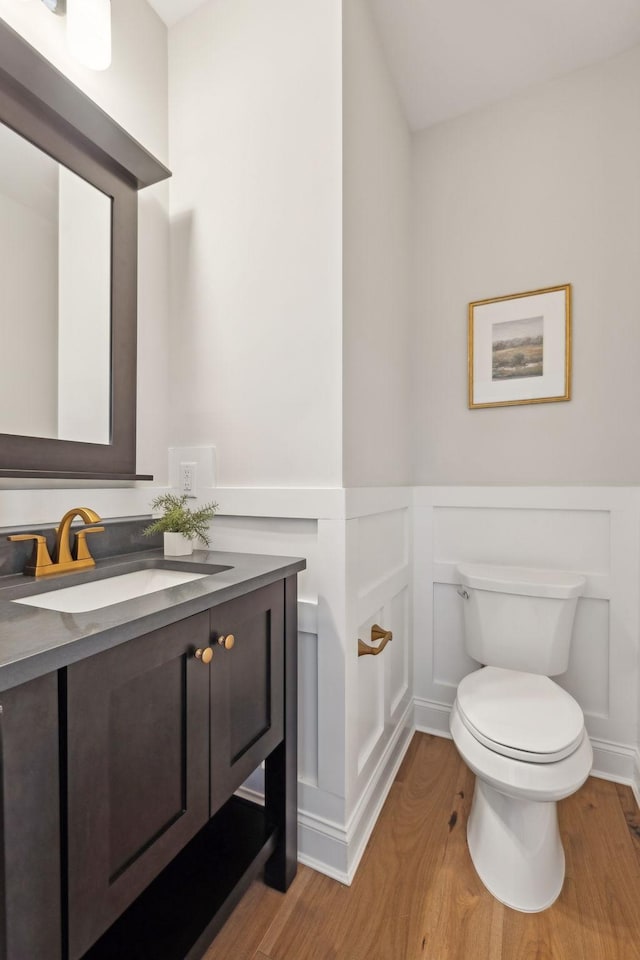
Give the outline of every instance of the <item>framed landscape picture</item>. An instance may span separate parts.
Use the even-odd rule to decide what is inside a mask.
[[[469,303],[468,351],[469,407],[474,408],[570,400],[571,346],[571,285],[565,285]]]

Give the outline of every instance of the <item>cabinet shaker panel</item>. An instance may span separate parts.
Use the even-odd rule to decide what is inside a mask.
[[[209,670],[194,651],[207,645],[209,617],[204,613],[130,641],[67,668],[66,699],[67,729],[69,943],[69,960],[79,958],[208,820]]]
[[[210,666],[211,688],[211,815],[215,812],[283,738],[284,643],[284,583],[280,581],[211,609],[211,643],[215,652]]]

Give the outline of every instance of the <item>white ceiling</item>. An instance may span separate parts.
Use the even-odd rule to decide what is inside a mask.
[[[416,130],[498,100],[510,97],[528,86],[557,77],[613,55],[640,43],[640,0],[369,0],[385,53],[411,127]],[[170,26],[207,0],[148,0],[152,6]]]
[[[412,129],[420,129],[442,120],[513,95],[530,85],[552,79],[613,55],[640,42],[640,0],[370,0],[388,61]]]
[[[150,5],[164,21],[169,26],[171,26],[203,4],[206,0],[147,0]]]

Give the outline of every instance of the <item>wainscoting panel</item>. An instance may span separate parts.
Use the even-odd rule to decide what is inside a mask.
[[[318,639],[316,634],[299,632],[298,654],[299,658],[298,665],[298,773],[299,779],[312,786],[317,786],[318,778],[318,731],[317,727],[318,707]]]
[[[384,733],[385,707],[384,683],[385,679],[384,654],[380,656],[366,656],[361,658],[358,665],[356,694],[358,707],[357,716],[357,772],[360,773],[374,751]],[[375,612],[373,617],[359,627],[359,637],[369,640],[372,624],[377,620],[382,618],[383,610]]]
[[[603,510],[587,511],[583,510],[539,509],[466,506],[462,507],[437,507],[434,514],[434,557],[442,561],[457,561],[463,557],[489,563],[507,563],[523,566],[546,567],[552,559],[556,569],[607,572],[610,568],[610,514]]]
[[[287,556],[304,557],[307,561],[307,569],[298,574],[298,594],[302,599],[317,601],[317,585],[315,581],[316,562],[318,545],[318,524],[315,519],[291,517],[274,517],[232,516],[218,515],[211,525],[212,549]]]
[[[406,745],[412,722],[412,686],[409,675],[411,634],[409,509],[404,508],[368,514],[347,520],[349,552],[347,584],[347,633],[372,645],[371,628],[374,623],[393,633],[393,638],[379,655],[358,656],[356,643],[347,658],[348,733],[347,738],[347,820],[351,834],[358,837],[354,854],[350,862],[350,874],[354,870],[372,826],[371,808],[385,796],[376,784],[387,783],[389,773]]]
[[[393,633],[394,656],[388,659],[388,669],[385,676],[387,682],[386,701],[389,705],[389,716],[392,723],[396,723],[399,718],[399,711],[403,712],[406,707],[407,699],[411,697],[409,670],[409,655],[410,637],[408,627],[410,622],[409,589],[405,587],[391,599],[389,607],[389,626]]]
[[[610,709],[610,663],[611,657],[609,633],[610,601],[603,599],[581,598],[578,604],[568,671],[555,679],[579,701],[588,719],[589,730],[595,736],[605,735]]]
[[[395,511],[366,516],[358,519],[358,591],[360,595],[367,593],[370,589],[388,578],[391,572],[406,567],[408,561],[409,543],[407,526],[408,522],[408,510]]]
[[[465,653],[463,639],[463,601],[457,592],[457,585],[434,582],[433,587],[433,611],[434,631],[438,638],[438,643],[432,646],[432,670],[433,682],[441,698],[452,705],[455,698],[455,691],[460,680],[479,665]]]
[[[640,493],[637,488],[608,488],[424,487],[415,489],[414,514],[414,680],[417,728],[448,735],[448,716],[459,680],[477,666],[464,652],[462,602],[456,594],[457,580],[456,565],[461,562],[483,562],[571,571],[586,577],[585,593],[578,602],[570,662],[567,672],[556,680],[581,703],[594,747],[596,773],[630,782],[638,727],[640,592]]]

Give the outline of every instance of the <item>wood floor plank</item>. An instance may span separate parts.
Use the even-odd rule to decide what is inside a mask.
[[[448,824],[448,834],[441,838],[442,856],[438,871],[437,886],[423,904],[423,925],[427,957],[437,956],[438,960],[466,960],[470,957],[481,957],[485,960],[500,960],[504,907],[495,901],[481,883],[471,863],[466,842],[466,829],[473,793],[473,777],[458,757],[458,773],[453,789],[452,811]]]
[[[306,892],[308,886],[317,877],[317,873],[307,867],[300,865],[295,879],[288,891],[279,910],[259,944],[259,950],[268,956],[273,944],[278,940],[284,927],[291,922],[291,918],[297,904]]]
[[[341,925],[349,912],[348,903],[350,896],[350,889],[323,875],[315,873],[306,888],[305,895],[295,903],[288,925],[279,932],[274,941],[269,940],[267,954],[271,960],[290,960],[295,957],[295,960],[341,960],[340,947]],[[264,953],[264,945],[260,943],[260,948]]]
[[[631,788],[621,784],[615,784],[616,793],[630,834],[632,845],[635,851],[640,865],[640,811]]]
[[[254,882],[238,905],[230,918],[215,939],[202,960],[253,960],[255,954],[270,926],[276,919],[285,899],[283,895],[259,882]]]
[[[580,914],[576,904],[575,886],[570,879],[566,879],[561,896],[551,908],[540,913],[527,914],[504,908],[503,938],[502,957],[507,960],[512,957],[518,960],[597,960],[604,960],[605,954],[585,952],[584,932],[580,929]]]
[[[559,898],[552,907],[539,913],[527,914],[505,908],[503,931],[503,955],[506,960],[511,957],[525,960],[600,960],[600,953],[589,953],[581,925],[576,877],[583,868],[579,850],[574,849],[574,845],[569,843],[566,822],[572,823],[571,807],[567,811],[563,805],[571,801],[563,801],[559,806],[560,825],[566,861],[564,886]]]
[[[587,960],[594,956],[609,960],[640,960],[640,873],[637,856],[618,797],[616,785],[590,777],[584,787],[562,804],[560,821],[566,850],[575,864],[573,875],[576,891],[576,902]]]
[[[394,782],[399,783],[405,782],[410,775],[415,763],[416,757],[420,752],[422,741],[419,737],[414,736],[411,740],[396,775]]]
[[[640,874],[634,852],[625,831],[626,826],[614,785],[591,777],[578,793],[559,804],[560,829],[566,856],[565,884],[558,900],[549,910],[533,915],[521,915],[509,910],[505,931],[505,950],[528,960],[565,960],[640,960]]]
[[[381,957],[389,956],[393,950],[394,922],[404,919],[402,956],[419,959],[426,955],[429,931],[424,922],[424,904],[439,897],[442,861],[448,838],[455,829],[458,813],[455,806],[461,802],[458,792],[464,793],[459,782],[459,775],[462,768],[458,757],[447,741],[426,736],[418,739],[407,776],[386,804],[354,884],[354,891],[375,907],[380,919],[375,941]],[[374,899],[379,889],[378,877],[386,877],[391,887],[384,901]],[[358,937],[358,927],[352,931],[352,937]]]
[[[302,866],[290,891],[284,896],[255,883],[207,952],[206,960],[344,960],[640,960],[640,836],[635,828],[640,817],[630,790],[591,778],[578,794],[560,803],[560,822],[567,862],[565,885],[555,906],[539,914],[527,915],[504,907],[487,892],[474,871],[466,844],[466,826],[475,782],[450,740],[417,733],[410,746],[350,888]]]
[[[415,754],[411,776],[403,783],[396,782],[384,807],[352,887],[328,892],[327,911],[310,913],[301,905],[291,918],[294,923],[267,952],[275,960],[317,960],[319,942],[326,948],[322,957],[344,960],[382,960],[394,955],[405,958],[423,957],[422,903],[437,883],[442,839],[448,832],[450,798],[454,792],[451,782],[460,763],[446,741],[426,737]],[[306,929],[303,936],[299,933],[301,925]]]

